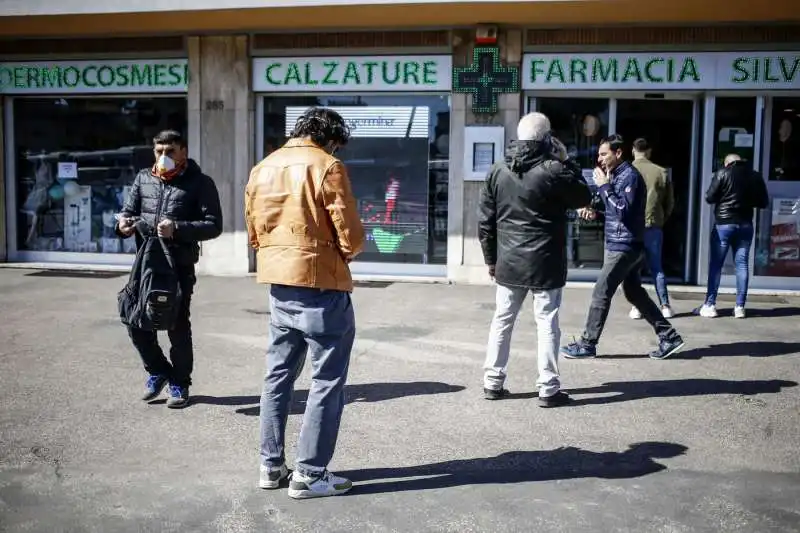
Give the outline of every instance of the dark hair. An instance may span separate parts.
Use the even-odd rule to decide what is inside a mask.
[[[175,144],[182,148],[186,148],[187,144],[186,140],[181,133],[175,130],[163,130],[156,135],[153,139],[153,144]]]
[[[616,151],[624,149],[624,140],[622,136],[618,134],[613,134],[601,140],[600,145],[604,144],[608,144],[611,150],[616,152]]]
[[[350,137],[350,129],[340,114],[330,108],[312,107],[299,117],[289,138],[299,138],[308,137],[318,146],[325,147],[330,143],[334,143],[340,146],[346,145]]]
[[[649,144],[645,138],[637,138],[633,143],[633,149],[638,152],[642,153],[646,152],[649,148]]]

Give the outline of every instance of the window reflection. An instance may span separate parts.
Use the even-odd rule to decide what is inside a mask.
[[[800,98],[776,98],[773,100],[771,121],[772,127],[770,153],[770,179],[778,181],[800,181],[800,125]]]
[[[364,251],[355,261],[433,264],[445,264],[447,253],[447,201],[449,158],[449,104],[447,96],[358,96],[339,95],[312,97],[267,97],[264,101],[264,156],[285,144],[298,116],[310,106],[328,106],[339,112],[351,127],[352,136],[348,145],[338,150],[336,155],[346,165],[367,237]]]
[[[538,110],[550,118],[552,133],[564,143],[570,156],[580,164],[585,176],[590,176],[595,166],[600,142],[608,133],[608,124],[609,110],[608,99],[560,98],[536,98]],[[604,240],[603,219],[602,215],[592,222],[577,218],[575,211],[571,211],[567,240],[568,259],[570,268],[601,268],[603,261]]]
[[[185,131],[187,113],[185,98],[153,98],[135,99],[89,98],[18,98],[13,103],[17,205],[17,249],[24,251],[52,251],[118,253],[134,253],[134,240],[120,240],[114,233],[114,214],[118,213],[137,171],[153,164],[152,139],[159,131],[169,128]]]

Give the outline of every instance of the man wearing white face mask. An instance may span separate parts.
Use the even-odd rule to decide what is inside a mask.
[[[199,259],[199,242],[216,238],[222,233],[222,213],[217,189],[212,179],[203,173],[196,162],[188,158],[186,141],[178,131],[166,130],[154,137],[154,153],[156,161],[153,167],[141,170],[136,177],[124,205],[116,230],[121,237],[126,238],[134,234],[134,224],[139,221],[143,227],[164,240],[174,260],[182,293],[182,298],[176,324],[168,333],[171,345],[169,362],[158,344],[156,332],[129,327],[129,335],[140,356],[149,375],[142,400],[153,401],[169,383],[168,408],[181,408],[188,405],[193,365],[193,350],[190,317],[190,299],[196,279],[194,266]],[[137,250],[143,241],[137,232]]]

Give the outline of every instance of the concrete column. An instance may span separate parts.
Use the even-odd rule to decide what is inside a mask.
[[[453,282],[490,283],[477,235],[478,205],[482,182],[464,181],[461,161],[451,159],[451,177],[449,209],[448,276]],[[493,115],[476,116],[471,112],[472,96],[454,94],[451,112],[451,154],[463,154],[464,127],[479,124],[504,125],[506,132],[506,142],[516,136],[516,127],[524,109],[522,94],[501,94],[498,99],[498,112]],[[503,64],[521,67],[523,43],[523,30],[502,30],[497,38]],[[454,48],[454,65],[465,65],[472,62],[473,32],[468,32],[469,39],[464,39],[462,44]]]
[[[190,76],[188,100],[188,127],[189,155],[199,163],[204,172],[213,178],[219,191],[224,220],[223,234],[215,240],[202,243],[198,273],[214,275],[246,275],[250,264],[246,230],[243,215],[244,190],[253,161],[253,107],[250,92],[250,62],[247,36],[204,36],[188,38]]]

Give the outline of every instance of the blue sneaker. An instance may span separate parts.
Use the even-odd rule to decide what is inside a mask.
[[[680,351],[685,345],[685,343],[681,336],[676,333],[669,337],[659,339],[659,347],[648,355],[652,359],[665,359]]]
[[[160,395],[166,385],[168,380],[165,376],[151,375],[148,379],[145,386],[145,391],[142,397],[142,401],[151,401]]]
[[[188,387],[183,387],[175,385],[170,385],[169,390],[169,398],[167,401],[167,407],[175,409],[186,407],[189,403],[189,392]]]
[[[585,343],[581,341],[575,341],[562,348],[561,352],[563,356],[569,359],[588,359],[597,357],[596,351],[596,347]]]

